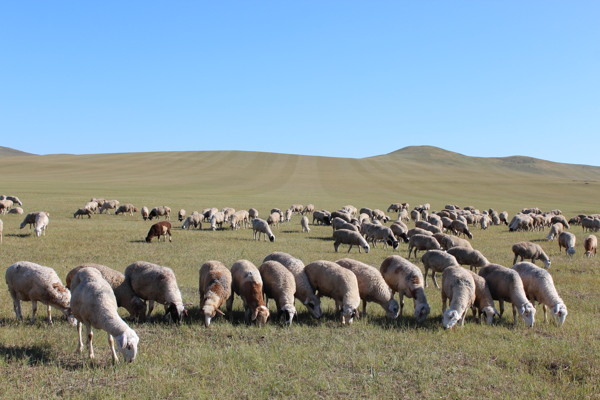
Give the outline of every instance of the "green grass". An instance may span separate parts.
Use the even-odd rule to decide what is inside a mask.
[[[77,333],[55,312],[55,326],[47,327],[41,306],[35,324],[16,323],[8,291],[0,289],[0,382],[6,398],[334,398],[482,398],[597,398],[600,372],[599,355],[600,258],[583,258],[581,227],[572,228],[578,239],[577,254],[572,258],[559,254],[557,242],[545,242],[546,232],[509,233],[505,227],[492,227],[486,231],[474,230],[473,245],[495,263],[512,265],[511,244],[523,240],[537,241],[551,257],[554,281],[570,312],[563,328],[543,323],[540,307],[534,329],[526,329],[522,322],[513,327],[511,314],[494,326],[478,325],[469,318],[463,328],[445,332],[441,326],[441,298],[432,284],[425,290],[433,312],[423,325],[414,324],[411,300],[407,300],[404,318],[389,323],[380,307],[370,303],[367,316],[348,327],[341,327],[329,299],[323,299],[325,315],[320,321],[313,320],[299,303],[299,321],[288,329],[272,323],[263,328],[244,326],[240,299],[234,302],[234,323],[220,317],[206,330],[198,314],[198,270],[203,262],[215,258],[230,266],[237,259],[248,259],[257,265],[272,251],[286,251],[308,263],[317,259],[336,260],[348,254],[333,252],[330,227],[311,226],[311,234],[301,234],[298,215],[275,231],[276,242],[253,242],[251,230],[183,231],[174,222],[173,243],[143,243],[150,224],[138,216],[94,215],[92,219],[74,219],[71,214],[94,195],[150,207],[165,204],[173,209],[200,210],[207,207],[257,208],[264,217],[272,207],[284,209],[293,203],[313,203],[318,208],[333,210],[347,204],[385,210],[391,202],[408,201],[413,205],[428,202],[437,210],[450,203],[509,211],[511,215],[523,207],[560,208],[567,215],[597,212],[598,168],[577,168],[538,161],[526,172],[514,172],[517,164],[455,155],[444,160],[444,152],[411,150],[362,160],[241,152],[203,152],[120,154],[80,156],[25,156],[0,158],[0,165],[5,171],[1,193],[19,195],[26,211],[46,210],[51,213],[47,236],[35,239],[28,228],[18,230],[22,216],[4,214],[4,241],[0,248],[0,263],[4,268],[22,259],[53,267],[63,279],[70,269],[84,262],[96,262],[123,271],[132,261],[145,260],[174,268],[185,302],[190,303],[190,319],[178,327],[161,322],[162,307],[157,307],[152,323],[130,323],[140,337],[139,355],[133,364],[112,366],[105,332],[95,332],[95,363],[76,353]],[[368,254],[352,252],[349,256],[377,267],[392,252],[378,247]],[[25,319],[30,315],[30,303],[22,303]],[[406,256],[406,245],[401,245],[400,255]]]

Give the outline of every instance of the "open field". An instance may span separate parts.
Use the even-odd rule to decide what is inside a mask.
[[[6,398],[312,398],[483,398],[599,398],[600,357],[600,257],[584,259],[582,227],[571,227],[579,242],[573,259],[559,253],[557,243],[544,241],[548,231],[511,233],[502,225],[483,231],[474,228],[473,246],[483,252],[490,261],[508,266],[512,264],[511,244],[526,239],[540,244],[551,257],[554,283],[570,311],[563,328],[544,323],[540,306],[534,328],[526,329],[522,322],[513,327],[511,312],[494,326],[478,325],[468,318],[464,328],[445,332],[441,325],[441,298],[433,284],[425,289],[432,311],[424,325],[414,324],[412,300],[407,301],[402,319],[386,322],[382,308],[370,303],[367,316],[344,328],[333,314],[333,302],[323,298],[324,318],[314,321],[297,302],[300,320],[288,329],[272,323],[263,328],[244,326],[239,297],[234,304],[234,324],[220,317],[206,330],[198,314],[198,269],[203,262],[215,258],[229,266],[238,259],[247,259],[258,265],[272,251],[285,251],[308,263],[317,259],[335,260],[348,256],[345,251],[334,253],[330,227],[312,226],[310,235],[301,233],[298,216],[274,231],[276,242],[253,242],[251,230],[181,230],[173,217],[173,243],[144,243],[150,224],[137,214],[131,216],[95,215],[90,219],[73,219],[73,212],[94,196],[151,208],[163,204],[173,209],[200,210],[207,207],[257,208],[264,218],[273,207],[284,209],[293,203],[311,204],[332,211],[346,204],[385,210],[391,202],[430,203],[438,211],[447,203],[508,211],[511,216],[524,207],[559,208],[568,218],[578,213],[600,213],[600,167],[571,166],[528,159],[477,159],[430,148],[414,148],[362,160],[244,152],[200,152],[0,157],[3,174],[0,194],[20,196],[26,212],[44,210],[51,213],[47,236],[35,239],[28,228],[18,230],[23,216],[4,214],[4,240],[0,248],[0,264],[4,268],[22,259],[53,267],[63,280],[70,269],[84,262],[100,263],[122,271],[133,261],[144,260],[174,268],[185,302],[191,303],[189,319],[179,327],[161,322],[162,307],[156,307],[152,323],[130,323],[140,337],[139,356],[132,364],[112,366],[104,332],[95,332],[96,363],[92,364],[76,352],[77,332],[55,313],[56,323],[49,328],[44,321],[45,311],[39,306],[36,324],[16,323],[9,292],[0,289],[0,381]],[[351,257],[378,267],[392,251],[377,247],[368,254],[352,252]],[[22,303],[25,320],[31,313],[30,303]],[[399,255],[407,256],[407,246],[401,243]]]

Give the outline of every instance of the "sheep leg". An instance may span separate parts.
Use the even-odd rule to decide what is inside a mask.
[[[425,271],[424,276],[424,286],[427,287],[428,287],[427,278],[429,269],[426,267],[424,267]]]
[[[148,318],[150,316],[154,308],[154,300],[149,300],[149,302],[147,314]]]
[[[350,251],[353,246],[351,243],[348,250],[348,253],[350,253]],[[361,250],[359,245],[359,253],[361,253]]]
[[[432,279],[436,288],[438,289],[440,288],[437,282],[435,275],[435,270],[432,270]]]
[[[93,360],[95,358],[93,348],[93,334],[91,325],[86,325],[87,330],[88,334],[88,342],[89,354],[89,358]]]
[[[441,292],[442,304],[442,313],[444,313],[446,309],[447,303],[447,297],[444,292],[444,291]]]
[[[547,314],[547,306],[544,304],[542,304],[542,307],[544,315],[544,323],[548,323]]]
[[[21,309],[20,301],[16,296],[11,293],[11,295],[13,298],[13,305],[17,320],[22,320],[22,316]]]
[[[363,299],[363,315],[366,315],[367,301]]]
[[[513,323],[516,324],[517,322],[517,307],[514,305],[512,305],[513,317]]]
[[[516,253],[513,261],[513,265],[516,264],[518,256]]]
[[[51,325],[53,324],[51,312],[51,306],[49,305],[47,305],[47,319],[49,324]]]
[[[499,300],[500,316],[501,317],[502,317],[504,310],[504,302],[505,301]]]
[[[78,337],[78,346],[77,351],[80,353],[82,353],[84,348],[82,337],[82,323],[79,321],[77,321]]]
[[[402,316],[403,314],[404,300],[404,296],[401,294],[399,294],[400,298],[400,311],[399,316]]]
[[[31,324],[35,324],[35,316],[37,309],[37,301],[33,300],[32,303],[32,311],[31,320]]]
[[[230,321],[232,321],[233,320],[232,307],[234,299],[234,294],[232,293],[230,297],[227,299],[226,304],[226,309],[229,316]]]
[[[462,314],[460,321],[461,327],[464,327],[464,323],[467,311],[466,309],[465,309]]]
[[[108,343],[111,350],[113,363],[116,364],[119,362],[118,357],[115,350],[114,345],[114,339],[112,335],[108,334]]]

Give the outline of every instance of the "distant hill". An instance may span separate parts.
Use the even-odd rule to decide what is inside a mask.
[[[33,154],[14,149],[6,147],[0,146],[0,157],[5,157],[22,156],[33,155]]]

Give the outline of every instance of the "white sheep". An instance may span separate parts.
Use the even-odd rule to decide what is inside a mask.
[[[560,234],[558,239],[559,247],[559,252],[561,252],[564,246],[567,255],[571,256],[575,254],[576,237],[574,234],[565,231]]]
[[[165,220],[169,220],[170,216],[171,208],[167,206],[157,206],[159,207],[154,207],[150,212],[147,219],[151,220],[154,218],[159,218],[160,216],[164,216]]]
[[[454,236],[441,233],[439,234],[433,234],[434,238],[438,241],[442,249],[447,250],[451,248],[460,246],[461,247],[472,248],[471,244],[468,240]]]
[[[21,215],[25,212],[24,211],[21,207],[14,207],[7,212],[10,214],[16,214]]]
[[[26,261],[20,261],[10,266],[6,269],[5,278],[9,292],[13,301],[14,309],[17,320],[23,320],[20,301],[32,301],[32,308],[31,323],[35,324],[35,314],[37,310],[37,301],[47,305],[47,322],[52,325],[51,307],[53,306],[61,311],[72,325],[76,323],[71,314],[70,304],[71,294],[69,290],[63,286],[61,281],[55,271],[51,268]]]
[[[530,242],[523,241],[516,243],[512,246],[512,250],[515,256],[514,257],[513,264],[516,264],[518,257],[521,257],[521,262],[526,258],[531,260],[532,263],[538,259],[543,261],[546,269],[550,268],[551,262],[549,258],[540,245]]]
[[[120,203],[118,200],[106,200],[101,206],[99,213],[102,214],[106,210],[108,214],[108,210],[116,210]]]
[[[427,301],[423,285],[423,276],[419,268],[407,260],[397,255],[387,256],[382,263],[380,267],[380,271],[385,281],[392,290],[393,293],[398,292],[400,299],[400,310],[399,315],[402,316],[404,304],[404,296],[414,299],[414,317],[418,323],[425,321],[430,312],[430,307]]]
[[[334,246],[335,252],[337,252],[340,244],[349,244],[348,254],[355,244],[358,248],[360,254],[361,248],[365,250],[366,253],[368,253],[370,249],[369,245],[363,236],[359,233],[355,231],[344,229],[340,229],[333,232],[334,242]]]
[[[232,279],[232,287],[233,291],[226,303],[227,312],[232,316],[231,312],[234,299],[234,294],[237,294],[242,300],[245,312],[245,322],[248,324],[255,322],[260,326],[265,325],[270,315],[268,308],[265,305],[263,298],[263,282],[259,271],[253,263],[247,260],[238,260],[233,264],[231,269]]]
[[[268,307],[268,299],[272,298],[275,300],[278,313],[277,319],[280,320],[283,316],[285,325],[291,325],[294,317],[297,316],[297,311],[294,305],[294,296],[296,289],[295,277],[287,268],[277,261],[270,260],[265,262],[258,268],[263,281],[263,290],[265,297],[265,306]]]
[[[225,214],[222,212],[215,212],[210,218],[210,222],[211,230],[215,231],[217,228],[222,228],[222,226],[226,219],[225,218]]]
[[[315,289],[319,297],[326,296],[335,300],[336,311],[341,312],[341,321],[343,325],[352,323],[354,317],[360,318],[359,308],[360,304],[360,298],[358,282],[355,274],[348,270],[333,262],[323,260],[319,260],[309,264],[305,268],[306,274],[311,284]]]
[[[232,275],[228,268],[219,261],[212,260],[204,263],[199,270],[199,286],[200,308],[204,318],[205,327],[209,327],[212,319],[218,314],[225,315],[219,308],[232,296]]]
[[[494,316],[499,314],[494,305],[494,301],[485,279],[474,272],[470,270],[469,271],[473,278],[475,285],[475,300],[472,308],[473,316],[481,322],[481,314],[485,315],[487,324],[492,325]]]
[[[449,254],[442,250],[429,250],[425,252],[421,258],[424,268],[424,284],[426,288],[428,286],[427,281],[427,274],[430,269],[431,271],[431,276],[434,283],[435,287],[439,289],[439,286],[436,279],[435,274],[437,272],[442,273],[447,267],[454,266],[459,266],[456,259],[453,255]]]
[[[181,294],[176,281],[175,275],[170,268],[143,261],[138,261],[128,266],[125,270],[124,274],[127,282],[131,287],[136,295],[142,299],[149,301],[147,316],[151,315],[154,307],[154,301],[164,305],[165,312],[165,316],[169,315],[174,322],[179,323],[185,315],[187,317],[187,311],[184,307]]]
[[[191,227],[199,229],[202,229],[202,215],[196,211],[194,211],[188,216],[187,216],[183,223],[181,228],[189,230],[190,226]]]
[[[448,249],[447,252],[455,257],[456,261],[461,265],[469,265],[470,269],[475,271],[479,268],[483,267],[489,263],[488,259],[479,251],[468,247],[456,246]]]
[[[366,315],[367,302],[374,302],[378,304],[385,310],[387,318],[396,319],[399,313],[399,304],[393,297],[393,292],[386,282],[378,269],[372,266],[353,259],[346,258],[335,261],[337,264],[353,272],[356,276],[358,282],[359,294],[363,304],[362,314]]]
[[[148,207],[144,206],[143,205],[140,212],[142,217],[144,221],[148,219],[149,217],[149,211]]]
[[[178,221],[181,222],[185,219],[186,215],[186,210],[184,209],[180,209],[178,212]]]
[[[398,249],[399,243],[390,227],[382,225],[374,224],[369,224],[370,226],[366,233],[365,239],[372,242],[374,248],[376,245],[376,241],[383,241],[383,247],[387,248],[388,244],[392,246],[393,249]]]
[[[90,201],[85,203],[84,208],[91,211],[92,213],[96,213],[97,212],[99,207],[97,202],[95,201]]]
[[[312,213],[315,209],[314,205],[312,204],[307,204],[301,212],[302,215],[309,213]]]
[[[271,242],[275,242],[275,237],[272,232],[270,228],[268,222],[263,219],[257,217],[252,220],[253,232],[253,240],[259,240],[262,232],[263,236],[265,242],[268,237]]]
[[[300,222],[302,230],[302,232],[310,233],[310,230],[308,216],[307,218],[304,214],[301,218]]]
[[[231,215],[230,220],[231,224],[231,228],[232,230],[236,230],[242,227],[242,225],[245,230],[248,226],[250,218],[249,213],[249,212],[245,210],[238,210]]]
[[[408,259],[412,253],[414,248],[414,253],[415,259],[417,256],[417,250],[440,250],[441,246],[435,238],[436,237],[420,234],[415,234],[410,237],[408,244]]]
[[[110,285],[96,268],[86,267],[79,270],[73,278],[72,285],[73,289],[71,303],[73,314],[77,318],[78,336],[78,351],[83,352],[82,325],[86,325],[88,336],[89,358],[94,360],[93,341],[93,333],[92,328],[105,330],[108,335],[108,341],[114,363],[118,363],[118,357],[115,351],[114,343],[116,339],[117,348],[123,355],[125,362],[131,362],[136,358],[139,338],[135,332],[122,320],[117,311],[117,301]]]
[[[562,326],[568,313],[567,308],[563,301],[559,296],[557,292],[551,274],[529,262],[521,262],[512,267],[519,275],[523,283],[524,289],[528,299],[534,304],[536,301],[542,304],[544,315],[544,322],[548,323],[547,316],[547,308],[550,308],[555,321],[558,326]]]
[[[584,240],[584,247],[585,251],[584,255],[587,257],[595,256],[597,251],[598,240],[596,236],[592,234],[589,234]]]
[[[280,263],[294,275],[296,288],[295,297],[306,306],[309,311],[314,318],[320,318],[322,314],[321,310],[319,297],[315,295],[315,290],[311,285],[304,270],[305,266],[301,260],[294,257],[287,253],[281,252],[274,252],[265,257],[264,262],[272,260]]]
[[[49,214],[44,212],[40,212],[36,214],[35,220],[34,231],[36,236],[38,237],[42,235],[42,234],[45,236],[48,224],[49,224]]]
[[[493,299],[499,301],[500,317],[504,313],[504,301],[512,302],[513,316],[514,323],[517,323],[517,312],[519,313],[528,327],[533,327],[535,319],[535,308],[527,298],[522,281],[518,273],[513,270],[497,264],[489,264],[479,270],[479,275],[485,279]]]
[[[441,293],[442,301],[442,310],[443,314],[442,323],[445,329],[450,329],[460,321],[461,326],[463,326],[467,310],[473,306],[476,296],[474,279],[469,271],[457,265],[445,268],[442,274],[442,289]],[[448,298],[450,301],[449,309],[445,309]]]
[[[563,232],[564,228],[562,224],[560,223],[556,223],[551,226],[548,236],[547,234],[547,239],[548,241],[552,241],[555,239]]]

